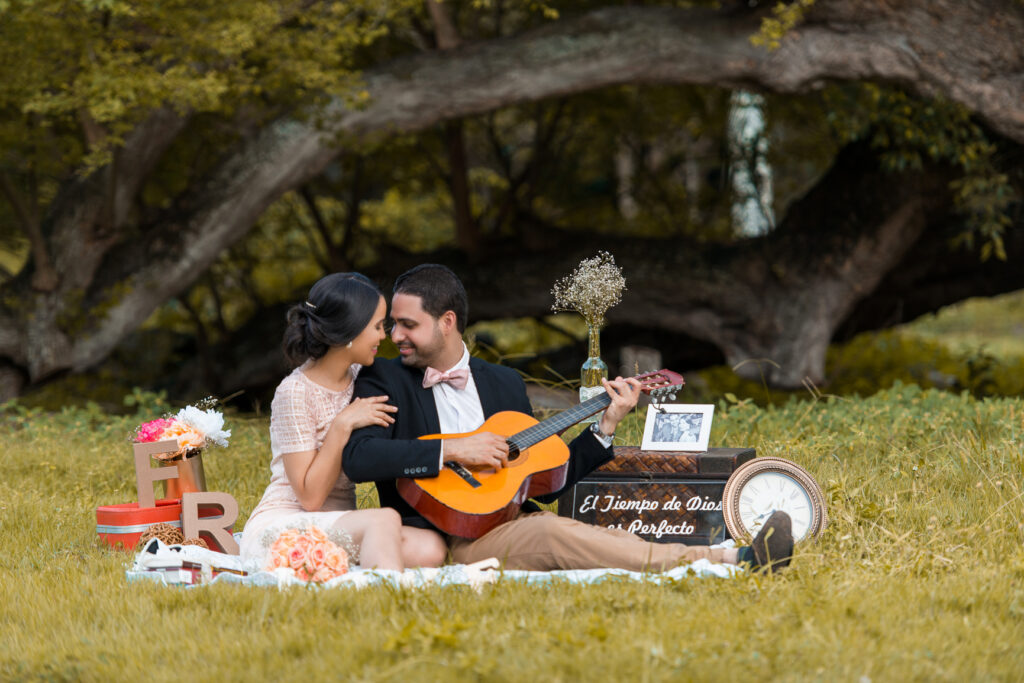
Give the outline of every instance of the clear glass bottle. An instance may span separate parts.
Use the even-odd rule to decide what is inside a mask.
[[[600,380],[608,378],[608,365],[600,358],[600,328],[596,326],[588,326],[588,357],[581,367],[581,382],[579,392],[581,403],[605,391]],[[584,424],[596,422],[601,418],[603,411],[583,421]]]

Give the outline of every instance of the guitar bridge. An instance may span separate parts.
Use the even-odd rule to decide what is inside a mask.
[[[444,464],[474,488],[478,488],[482,486],[481,482],[474,477],[471,472],[459,463],[455,462],[449,462]]]

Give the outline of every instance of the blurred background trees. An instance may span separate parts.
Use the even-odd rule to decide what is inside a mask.
[[[620,345],[658,348],[667,366],[682,370],[728,364],[723,386],[744,378],[782,389],[825,383],[841,374],[829,344],[908,321],[960,300],[1024,289],[1021,194],[1024,187],[1024,5],[1018,0],[883,3],[866,1],[600,3],[521,0],[358,0],[354,2],[137,3],[112,0],[8,1],[0,9],[0,399],[49,391],[118,399],[133,386],[167,390],[176,396],[233,395],[247,408],[263,402],[284,371],[278,348],[284,309],[325,272],[360,269],[387,287],[404,268],[428,260],[451,265],[468,284],[474,321],[486,321],[474,330],[480,343],[534,373],[578,374],[580,331],[571,317],[550,315],[552,282],[601,248],[614,253],[630,284],[624,303],[611,311],[603,349],[614,369]],[[992,392],[981,356],[965,380],[937,361],[916,380]],[[754,199],[757,230],[736,206]],[[758,121],[740,140],[737,121]]]

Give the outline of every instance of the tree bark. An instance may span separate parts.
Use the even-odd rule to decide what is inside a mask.
[[[455,226],[456,242],[459,248],[474,259],[478,254],[480,239],[477,223],[472,214],[471,203],[471,192],[463,126],[461,121],[449,121],[444,124],[444,136],[448,159],[448,183],[453,206],[453,214]]]
[[[34,203],[35,197],[24,198],[7,173],[0,173],[0,187],[11,205],[28,239],[35,269],[31,281],[32,288],[38,291],[48,292],[56,288],[59,278],[49,254],[49,250],[41,228]]]
[[[479,234],[477,225],[472,214],[470,198],[471,193],[465,144],[464,128],[461,120],[451,120],[444,123],[444,138],[448,159],[448,184],[452,201],[457,245],[472,258],[476,258],[479,248]],[[452,50],[460,46],[462,42],[454,23],[445,5],[437,0],[425,0],[434,25],[435,39],[437,48],[443,51]]]
[[[1024,8],[1016,1],[905,0],[897,4],[863,0],[818,0],[803,23],[784,38],[781,48],[771,53],[751,45],[748,38],[758,29],[761,13],[633,6],[596,10],[522,35],[406,57],[364,72],[364,81],[371,98],[368,106],[356,110],[337,100],[319,117],[278,120],[228,154],[224,162],[169,210],[140,218],[137,197],[149,174],[185,127],[186,119],[169,110],[155,112],[128,137],[115,165],[64,185],[42,224],[61,283],[53,292],[31,292],[23,276],[3,288],[18,305],[0,307],[0,361],[35,382],[66,369],[80,370],[97,362],[164,301],[185,291],[225,248],[245,235],[268,204],[318,175],[340,153],[336,140],[423,130],[438,123],[503,107],[625,83],[686,83],[790,92],[808,91],[836,78],[898,83],[925,95],[942,95],[975,111],[992,128],[1024,144]],[[733,288],[781,302],[753,319],[743,306],[714,300],[729,282],[687,260],[698,307],[670,315],[670,325],[692,329],[721,346],[729,359],[761,354],[785,359],[788,367],[775,378],[786,385],[803,375],[820,376],[819,355],[844,315],[885,276],[872,263],[894,265],[924,227],[919,212],[932,203],[930,196],[910,193],[872,220],[864,240],[844,238],[854,244],[826,264],[809,263],[810,272],[776,274],[765,261],[736,250],[728,254],[739,269],[751,269]],[[786,349],[778,338],[784,332],[813,350]],[[629,310],[639,315],[646,300],[631,294]],[[785,305],[783,292],[799,295],[803,308]],[[812,311],[806,318],[827,320],[821,325],[799,320],[799,311]],[[818,290],[799,289],[809,281],[822,285]],[[0,398],[17,394],[0,387]]]
[[[761,13],[644,7],[603,8],[517,37],[465,45],[454,51],[418,55],[366,72],[366,82],[373,99],[367,108],[353,112],[339,103],[332,108],[332,129],[355,136],[384,128],[416,131],[442,120],[481,113],[511,104],[551,98],[623,83],[685,83],[795,93],[820,88],[828,80],[863,80],[898,83],[927,96],[943,95],[978,113],[993,129],[1024,144],[1024,7],[1009,0],[958,3],[954,0],[905,0],[897,5],[873,1],[818,0],[804,23],[784,38],[780,49],[770,52],[748,41],[759,28]]]

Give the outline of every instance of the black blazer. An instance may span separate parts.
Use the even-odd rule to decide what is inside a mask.
[[[432,477],[438,474],[440,466],[440,441],[418,441],[419,436],[440,433],[440,427],[432,390],[422,388],[423,370],[405,366],[397,359],[379,359],[371,366],[362,368],[355,384],[354,397],[388,395],[388,402],[398,408],[394,424],[387,427],[371,426],[354,431],[344,451],[342,463],[345,474],[354,482],[375,481],[381,505],[399,510],[405,524],[426,528],[434,528],[399,496],[394,480],[403,477]],[[509,410],[532,414],[524,382],[516,371],[475,358],[470,358],[470,367],[486,418],[498,412]],[[569,444],[570,453],[565,490],[613,457],[612,448],[604,448],[589,431],[581,434]],[[537,498],[543,502],[552,502],[560,495],[560,491]],[[528,511],[540,509],[529,500],[522,508]]]

